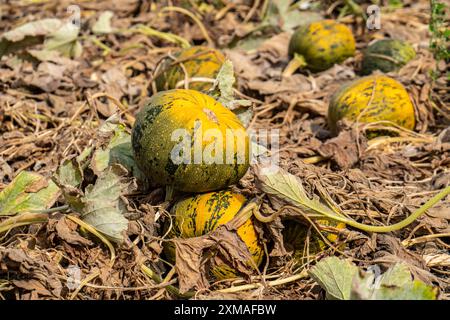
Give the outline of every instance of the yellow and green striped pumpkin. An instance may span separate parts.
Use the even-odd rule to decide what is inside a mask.
[[[363,56],[361,75],[369,75],[375,70],[379,70],[385,73],[393,71],[403,66],[411,60],[415,58],[416,54],[415,50],[408,42],[395,39],[381,39],[368,46]]]
[[[345,25],[332,20],[320,20],[301,27],[295,31],[290,40],[288,51],[290,56],[298,55],[301,56],[306,64],[306,68],[314,72],[323,71],[331,68],[334,64],[342,62],[347,58],[353,56],[355,52],[355,41],[351,30]]]
[[[225,59],[224,55],[219,51],[215,49],[202,46],[195,46],[186,49],[182,49],[173,55],[176,61],[168,58],[162,66],[162,71],[160,74],[155,80],[158,91],[173,89],[177,88],[177,84],[181,83],[187,75],[190,78],[200,78],[215,79]],[[201,80],[197,81],[193,81],[189,83],[189,89],[192,89],[200,91],[206,91],[211,88],[212,82]],[[180,88],[184,88],[183,84]]]
[[[415,118],[414,107],[406,90],[401,83],[385,75],[373,75],[358,79],[342,87],[332,96],[328,111],[328,123],[331,130],[336,134],[337,128],[337,122],[344,118],[350,121],[364,123],[368,123],[380,121],[389,121],[410,130],[414,129],[415,123]]]
[[[168,185],[177,190],[188,192],[204,192],[222,189],[239,181],[249,168],[249,137],[244,127],[234,113],[209,96],[198,91],[181,89],[160,92],[154,95],[137,115],[132,132],[132,146],[136,163],[151,184],[162,186]],[[192,137],[188,142],[188,150],[184,153],[180,150],[178,155],[191,159],[182,162],[174,160],[174,152],[181,142],[182,137],[172,135],[178,130],[183,130]],[[218,157],[216,161],[209,161],[205,159],[204,154]],[[205,137],[210,129],[215,130],[216,136]]]
[[[236,215],[246,202],[246,198],[242,195],[238,193],[234,193],[228,190],[213,192],[192,196],[177,202],[171,210],[172,222],[172,228],[169,234],[169,238],[177,237],[184,238],[198,237],[206,234],[214,230],[219,226],[229,222]],[[247,246],[254,263],[248,262],[248,266],[259,266],[263,257],[263,248],[258,238],[252,219],[248,219],[242,226],[238,228],[237,233]],[[217,279],[226,279],[236,276],[236,271],[231,267],[223,262],[219,256],[214,256],[211,270],[211,274]],[[167,257],[171,262],[175,262],[175,247],[169,240],[165,245],[164,250]]]

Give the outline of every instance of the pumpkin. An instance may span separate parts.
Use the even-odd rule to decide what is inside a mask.
[[[375,42],[368,47],[364,53],[362,64],[362,74],[367,75],[371,73],[375,70],[380,70],[385,73],[393,71],[403,66],[415,57],[416,53],[413,47],[407,42],[394,39],[383,39]]]
[[[168,59],[161,67],[161,73],[157,76],[155,80],[158,91],[173,89],[177,88],[177,84],[178,84],[187,78],[204,78],[215,79],[225,59],[224,55],[220,51],[203,46],[196,46],[183,49],[174,54],[175,61],[172,59]],[[196,80],[194,81],[190,81],[188,88],[201,91],[207,91],[212,87],[212,83],[204,80]],[[184,89],[184,84],[180,86]]]
[[[373,75],[358,79],[342,87],[332,96],[328,110],[328,123],[331,130],[336,134],[337,128],[337,122],[344,118],[350,121],[356,121],[365,123],[369,123],[379,121],[389,121],[410,130],[414,129],[415,121],[414,107],[409,97],[408,93],[401,83],[387,76],[381,75]]]
[[[154,95],[137,115],[132,131],[132,148],[137,166],[153,185],[171,186],[176,190],[187,192],[204,192],[222,189],[239,181],[249,168],[249,137],[243,126],[234,113],[209,96],[198,91],[183,89],[178,89],[160,92]]]
[[[306,243],[308,235],[308,227],[298,221],[290,220],[285,220],[283,223],[285,228],[283,230],[283,238],[286,249],[292,252],[295,259],[304,258],[306,255],[313,256],[323,251],[328,247],[316,230],[312,228],[308,248],[306,248]],[[325,220],[314,221],[319,225],[333,227],[339,230],[345,229],[346,225],[340,222]],[[338,239],[337,233],[326,231],[321,231],[322,235],[331,243],[335,243]]]
[[[219,226],[228,222],[236,215],[246,202],[246,198],[243,195],[226,190],[201,194],[186,198],[176,203],[171,211],[172,221],[172,228],[169,233],[169,238],[177,237],[184,238],[190,238],[204,235],[214,230]],[[249,219],[237,229],[238,236],[243,240],[247,247],[254,263],[248,262],[248,266],[259,266],[263,257],[263,248],[258,238],[252,219]],[[223,262],[217,254],[212,259],[211,274],[218,279],[224,279],[236,276],[236,271],[231,267]],[[175,249],[173,243],[169,241],[164,243],[164,252],[169,261],[175,262]]]
[[[327,70],[335,64],[343,61],[347,58],[353,56],[355,52],[355,41],[351,30],[346,26],[333,20],[322,20],[308,24],[297,29],[290,39],[288,51],[290,56],[294,58],[285,71],[284,75],[291,75],[298,67],[305,67],[314,72]]]

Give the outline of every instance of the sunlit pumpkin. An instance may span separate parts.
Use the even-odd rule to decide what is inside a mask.
[[[328,122],[329,126],[333,132],[337,132],[337,122],[342,119],[346,119],[353,122],[368,123],[379,121],[389,121],[410,130],[414,129],[415,123],[415,118],[414,107],[409,97],[408,93],[402,84],[391,78],[383,75],[374,75],[358,79],[342,87],[332,96],[328,111]]]
[[[185,88],[184,79],[189,78],[188,88],[200,91],[206,91],[211,88],[212,82],[216,77],[225,59],[224,55],[219,51],[215,49],[202,46],[195,46],[186,49],[182,49],[172,55],[174,59],[167,59],[161,67],[161,72],[155,80],[158,91],[180,88]]]
[[[226,190],[222,191],[200,194],[187,198],[176,203],[171,211],[172,221],[172,228],[168,238],[178,237],[187,238],[202,236],[214,230],[219,226],[228,222],[236,215],[246,202],[244,195]],[[252,219],[248,219],[237,231],[237,234],[246,244],[254,263],[248,262],[249,267],[258,266],[262,260],[264,251],[256,233]],[[211,274],[217,279],[224,279],[236,276],[236,271],[224,262],[215,252],[210,252],[214,256]],[[175,249],[172,243],[169,241],[165,243],[165,253],[168,259],[173,262],[175,259]]]
[[[351,30],[345,25],[332,20],[321,20],[302,26],[294,32],[290,40],[289,47],[289,55],[294,58],[290,64],[294,66],[291,70],[295,70],[295,67],[304,67],[314,72],[323,71],[329,69],[335,64],[339,63],[354,55],[355,51],[355,41]],[[285,72],[286,76],[293,72]]]
[[[188,192],[204,192],[222,189],[237,182],[246,172],[249,167],[249,137],[243,126],[234,113],[209,96],[194,90],[177,89],[158,93],[152,97],[141,111],[137,114],[136,119],[132,132],[132,145],[136,163],[150,183],[162,186],[168,185],[177,190]]]

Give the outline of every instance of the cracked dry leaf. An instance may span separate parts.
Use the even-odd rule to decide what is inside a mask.
[[[354,166],[359,160],[359,150],[365,150],[367,147],[367,139],[361,134],[358,135],[355,129],[351,128],[346,128],[345,130],[341,130],[338,136],[327,141],[320,146],[317,151],[323,157],[330,159],[338,165],[342,170],[348,169]],[[359,145],[357,140],[359,137]]]
[[[16,177],[5,189],[0,192],[0,216],[5,215],[14,215],[18,213],[39,210],[44,210],[50,208],[56,201],[60,193],[60,190],[54,182],[45,178],[39,174],[25,171],[21,171]]]

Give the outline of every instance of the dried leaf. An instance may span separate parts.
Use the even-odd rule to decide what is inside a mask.
[[[220,94],[219,98],[217,99],[220,103],[229,108],[233,108],[234,95],[233,86],[235,82],[234,72],[232,63],[230,60],[226,60],[222,65],[216,78],[215,86],[217,86],[219,90]]]
[[[69,225],[74,224],[74,223],[63,216],[56,222],[55,229],[57,233],[59,238],[67,242],[68,243],[75,245],[91,245],[92,243],[91,241],[79,235],[75,230],[77,226],[78,225],[71,226]]]
[[[198,289],[203,289],[208,287],[208,282],[206,277],[208,268],[205,256],[207,250],[211,249],[218,253],[222,262],[224,262],[238,271],[248,275],[252,273],[253,269],[247,264],[252,258],[247,246],[239,236],[236,231],[230,228],[228,224],[220,226],[209,234],[199,237],[184,239],[173,239],[176,249],[176,266],[180,284],[180,292],[183,293],[192,288]],[[210,262],[214,264],[214,260]]]
[[[332,159],[341,169],[348,169],[355,165],[359,161],[359,150],[361,150],[365,150],[367,146],[367,141],[362,134],[357,135],[356,130],[349,128],[346,130],[341,130],[338,136],[334,138],[329,140],[320,146],[318,150],[319,154],[323,157]],[[358,151],[358,147],[357,140],[359,136],[359,149]]]
[[[287,31],[291,31],[295,28],[299,26],[323,19],[321,15],[316,12],[312,11],[301,11],[296,7],[291,7],[291,0],[278,0],[270,3],[268,10],[263,23],[268,24],[275,26],[281,26],[282,30]]]
[[[2,35],[2,39],[3,38],[10,41],[15,42],[25,39],[25,37],[30,36],[44,36],[49,34],[60,28],[62,24],[61,21],[62,20],[49,18],[50,19],[44,19],[27,23],[7,32]]]
[[[252,103],[248,100],[239,99],[235,99],[234,90],[235,77],[234,74],[233,64],[230,60],[226,60],[222,65],[217,76],[213,87],[210,94],[218,100],[222,104],[229,109],[235,113],[244,125],[246,128],[250,122],[253,115],[251,108]]]
[[[21,212],[27,212],[37,210],[42,210],[50,208],[55,202],[60,193],[60,191],[56,184],[51,181],[49,181],[39,174],[25,171],[22,171],[5,189],[0,192],[0,215],[14,215]]]

